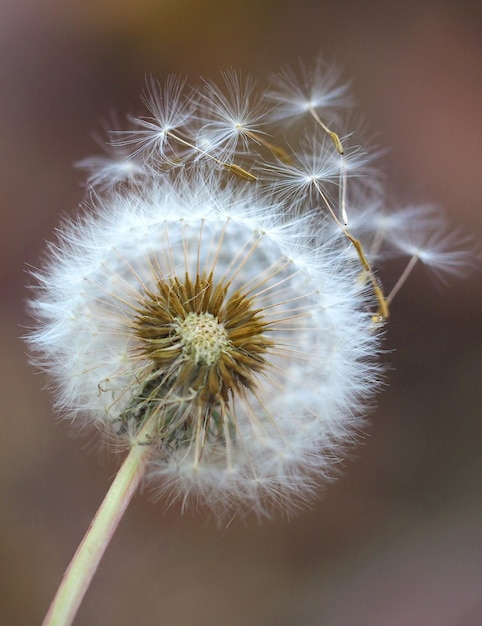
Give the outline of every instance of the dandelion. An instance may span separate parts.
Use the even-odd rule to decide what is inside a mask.
[[[344,240],[331,232],[320,246],[327,225],[314,214],[285,216],[280,205],[262,198],[255,188],[213,176],[208,179],[191,173],[171,181],[160,177],[151,187],[119,192],[101,201],[77,223],[65,228],[50,268],[39,278],[44,292],[32,305],[43,326],[32,338],[43,366],[52,372],[59,388],[58,409],[71,411],[77,420],[87,419],[115,436],[132,438],[148,418],[154,420],[151,477],[164,479],[161,490],[169,489],[187,507],[190,498],[224,510],[249,508],[264,515],[266,495],[277,503],[301,499],[319,465],[323,472],[349,427],[356,427],[359,408],[376,390],[377,335],[370,321],[371,292],[359,279],[360,267],[354,259],[347,259]]]
[[[388,305],[414,265],[413,259],[392,294],[385,295],[373,265],[387,255],[402,252],[450,272],[462,265],[465,255],[448,248],[438,221],[420,212],[418,237],[414,210],[397,211],[391,219],[379,186],[366,184],[374,168],[361,146],[343,150],[339,134],[319,118],[319,108],[345,98],[345,85],[335,87],[332,75],[323,83],[318,65],[308,86],[282,88],[286,73],[275,83],[277,91],[257,94],[254,83],[232,73],[224,76],[224,88],[209,82],[187,93],[182,82],[170,78],[164,89],[153,81],[144,99],[152,117],[132,119],[135,129],[116,132],[109,156],[84,162],[90,187],[83,213],[74,222],[63,224],[44,269],[34,274],[38,285],[30,306],[38,324],[28,339],[37,364],[51,375],[55,388],[57,409],[77,423],[92,425],[128,454],[49,611],[45,624],[70,624],[111,535],[137,486],[144,480],[156,497],[179,503],[181,508],[204,506],[222,520],[252,512],[262,518],[277,508],[289,512],[311,498],[322,478],[330,477],[347,444],[355,440],[364,416],[380,386],[380,330],[388,317]],[[300,143],[285,143],[276,133],[283,101],[309,113]],[[118,156],[135,168],[135,176],[122,176]],[[347,203],[354,209],[353,230],[345,221]]]

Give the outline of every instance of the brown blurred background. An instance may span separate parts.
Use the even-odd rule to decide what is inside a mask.
[[[162,79],[169,73],[215,77],[219,69],[235,66],[260,78],[301,56],[307,63],[320,52],[342,65],[353,80],[353,91],[378,143],[390,149],[384,160],[397,199],[439,203],[479,241],[482,230],[481,111],[482,14],[479,2],[427,0],[411,2],[295,0],[233,1],[157,0],[2,0],[0,4],[0,128],[1,228],[0,391],[3,432],[0,440],[1,528],[0,622],[7,625],[39,625],[61,576],[114,475],[116,464],[89,452],[85,439],[74,439],[67,424],[54,420],[44,379],[29,366],[20,337],[28,320],[24,308],[27,265],[35,265],[61,214],[74,214],[82,195],[81,174],[71,167],[73,162],[97,150],[89,135],[111,111],[139,111],[138,96],[147,73]],[[347,463],[342,475],[311,508],[288,522],[278,519],[264,525],[235,523],[221,531],[201,515],[180,519],[178,512],[136,497],[111,545],[77,618],[78,626],[156,626],[160,624],[210,626],[480,626],[482,622],[482,425],[481,421],[482,293],[480,272],[441,288],[420,268],[395,302],[386,340],[389,384],[370,420],[365,440]],[[382,277],[391,285],[401,267],[393,266]]]

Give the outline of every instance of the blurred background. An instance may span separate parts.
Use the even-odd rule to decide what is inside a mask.
[[[244,2],[177,0],[0,0],[0,153],[1,205],[0,406],[3,429],[0,444],[0,617],[2,624],[28,626],[40,623],[63,573],[116,471],[116,463],[89,451],[89,439],[74,439],[68,424],[54,419],[44,378],[29,367],[20,336],[29,322],[25,312],[27,268],[36,264],[61,215],[73,215],[83,196],[82,175],[71,167],[75,161],[98,150],[90,137],[112,110],[137,113],[145,75],[152,74],[162,82],[167,74],[216,77],[219,70],[234,66],[261,79],[286,63],[309,62],[319,53],[343,66],[361,111],[378,144],[390,148],[383,160],[396,200],[439,203],[449,213],[455,226],[461,225],[479,241],[482,232],[481,117],[482,10],[479,2],[431,0],[392,2],[357,0],[248,0]],[[186,626],[292,626],[480,626],[482,622],[482,322],[481,272],[442,287],[420,267],[394,303],[386,340],[389,384],[369,422],[366,437],[345,464],[344,472],[311,507],[290,521],[276,519],[260,526],[254,521],[219,530],[201,514],[180,519],[178,511],[137,496],[115,536],[77,618],[78,626]],[[392,266],[381,278],[392,285],[402,266]]]

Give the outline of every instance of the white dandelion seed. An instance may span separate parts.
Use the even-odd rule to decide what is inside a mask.
[[[328,64],[320,58],[313,66],[309,67],[300,62],[299,68],[286,67],[278,73],[271,76],[271,86],[266,95],[276,104],[271,113],[271,120],[278,121],[294,120],[312,111],[322,113],[329,110],[331,119],[339,109],[345,109],[352,106],[353,102],[349,92],[349,84],[345,81],[341,81],[341,70],[333,65]]]
[[[255,92],[255,81],[249,77],[245,79],[233,70],[223,73],[223,84],[219,86],[212,82],[206,82],[199,94],[202,106],[198,107],[197,113],[199,117],[200,129],[197,136],[198,142],[209,150],[215,150],[223,160],[230,160],[237,151],[249,152],[251,143],[256,142],[264,120],[266,116],[267,107],[260,95]]]
[[[451,229],[445,218],[432,206],[415,206],[404,209],[402,213],[413,218],[406,221],[404,229],[400,232],[392,230],[386,235],[393,246],[402,254],[417,259],[432,270],[438,277],[443,279],[445,275],[460,276],[466,272],[470,264],[476,263],[476,255],[470,260],[467,250],[473,249],[473,238],[468,235],[460,228]]]
[[[190,99],[184,91],[185,81],[175,76],[168,76],[164,87],[152,78],[148,81],[142,99],[150,114],[149,116],[132,118],[131,121],[135,128],[131,130],[117,130],[112,133],[115,138],[112,143],[117,146],[135,146],[130,155],[134,157],[144,153],[145,159],[152,159],[153,163],[165,161],[176,163],[192,151],[193,147],[183,143],[175,133],[179,132],[192,117],[194,107]]]
[[[295,151],[290,162],[283,162],[279,160],[262,164],[260,168],[260,178],[267,186],[271,192],[284,201],[311,205],[320,203],[320,188],[333,205],[337,205],[340,189],[340,155],[334,151],[330,141],[325,134],[318,131],[308,137],[304,137]],[[376,176],[371,176],[374,169],[371,165],[372,157],[360,147],[345,152],[344,165],[345,183],[351,183],[356,187],[358,182],[367,187],[373,178],[376,182]]]
[[[144,160],[131,154],[130,146],[113,144],[111,140],[113,134],[126,131],[118,131],[119,123],[116,118],[112,116],[115,129],[110,129],[107,142],[102,136],[96,135],[94,140],[101,146],[103,154],[87,157],[78,161],[73,165],[87,173],[85,184],[88,187],[96,187],[100,190],[106,191],[124,183],[128,184],[139,182],[145,176],[145,165]]]
[[[112,146],[107,154],[89,157],[76,162],[75,166],[87,172],[86,184],[93,187],[97,187],[101,189],[107,189],[123,182],[131,183],[142,177],[144,173],[144,167],[133,158]]]

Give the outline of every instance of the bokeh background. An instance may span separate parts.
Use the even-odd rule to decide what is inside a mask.
[[[97,150],[89,135],[111,111],[139,111],[138,95],[148,73],[162,79],[169,73],[215,78],[219,70],[234,66],[259,78],[302,57],[307,63],[320,52],[345,68],[361,111],[379,144],[390,148],[383,160],[396,199],[438,203],[479,242],[482,231],[481,105],[482,17],[480,2],[431,0],[392,2],[357,0],[251,0],[243,1],[188,0],[0,0],[0,138],[1,218],[0,401],[2,432],[0,439],[0,623],[27,626],[40,623],[62,574],[114,475],[116,464],[89,451],[88,440],[74,439],[68,425],[53,418],[44,378],[29,367],[20,336],[28,322],[24,305],[27,266],[36,264],[61,215],[74,214],[83,194],[80,175],[71,163]],[[480,626],[482,622],[482,378],[482,292],[480,271],[442,287],[420,268],[394,303],[386,340],[389,384],[369,422],[366,438],[345,465],[344,472],[311,507],[290,521],[276,519],[260,526],[253,521],[220,530],[202,514],[180,518],[177,511],[137,496],[117,532],[77,618],[78,626],[156,626],[160,624],[210,626]],[[382,277],[391,284],[401,267],[390,267]]]

